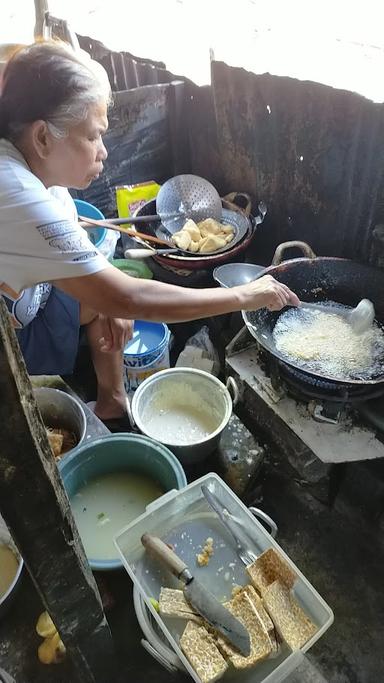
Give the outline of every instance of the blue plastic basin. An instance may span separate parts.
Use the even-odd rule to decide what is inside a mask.
[[[181,490],[187,483],[185,473],[180,463],[170,450],[166,447],[145,436],[128,433],[121,433],[104,436],[87,444],[78,446],[60,460],[58,465],[64,486],[70,499],[89,480],[104,474],[120,472],[130,472],[149,476],[159,483],[164,492],[174,489]],[[88,558],[89,564],[93,570],[112,570],[119,569],[123,566],[120,559],[107,560],[95,558]]]
[[[85,201],[77,199],[74,199],[78,215],[97,220],[104,220],[105,218],[102,212],[98,208],[91,204]],[[87,230],[87,231],[92,242],[98,247],[102,244],[107,234],[107,229],[102,227],[99,228],[95,226]]]

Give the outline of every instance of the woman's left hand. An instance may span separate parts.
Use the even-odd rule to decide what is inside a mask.
[[[111,353],[123,350],[130,339],[132,338],[133,332],[134,321],[125,319],[115,318],[110,318],[99,313],[99,319],[102,332],[102,335],[99,341],[100,345],[100,350],[106,353]]]

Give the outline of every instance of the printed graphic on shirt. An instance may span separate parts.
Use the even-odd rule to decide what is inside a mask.
[[[36,316],[39,310],[44,308],[52,288],[49,283],[42,283],[24,290],[20,293],[13,292],[10,288],[5,285],[0,285],[0,291],[3,296],[11,317],[12,322],[15,328],[20,329],[29,324]]]
[[[72,222],[67,220],[37,226],[37,230],[48,243],[50,247],[64,253],[77,252],[77,256],[81,252],[82,260],[86,260],[94,257],[98,255],[97,250],[90,250],[92,244],[85,234],[81,229],[75,230]],[[78,260],[78,258],[73,260]]]

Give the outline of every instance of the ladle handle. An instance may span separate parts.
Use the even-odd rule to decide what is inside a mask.
[[[134,239],[139,238],[140,241],[144,240],[155,243],[161,245],[167,245],[168,242],[151,235],[147,235],[144,233],[140,233],[133,229],[125,228],[120,225],[119,226],[115,223],[113,223],[108,220],[97,220],[81,216],[78,216],[82,224],[87,224],[99,227],[105,227],[105,228],[124,233],[130,236]],[[86,225],[82,226],[87,229]]]
[[[138,249],[135,248],[131,249],[125,249],[124,255],[126,259],[132,259],[137,260],[149,258],[155,256],[159,256],[166,255],[178,252],[178,249],[161,249],[157,250],[151,249]]]
[[[272,265],[279,265],[283,260],[283,256],[285,251],[289,248],[298,248],[303,252],[304,256],[310,259],[316,259],[316,254],[312,249],[307,243],[300,241],[295,240],[282,243],[277,247],[274,256],[272,260]]]
[[[117,226],[127,224],[127,225],[132,224],[143,224],[151,222],[156,222],[160,220],[160,215],[141,215],[139,216],[132,216],[120,218],[107,218],[108,222]],[[99,222],[102,223],[102,221]]]

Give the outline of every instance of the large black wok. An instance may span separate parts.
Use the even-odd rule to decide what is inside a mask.
[[[364,298],[370,299],[375,306],[376,318],[380,323],[384,324],[384,272],[380,269],[346,259],[330,257],[317,257],[307,244],[300,242],[290,242],[280,245],[277,249],[271,266],[262,271],[258,277],[269,274],[292,289],[302,301],[321,301],[330,300],[354,307]],[[351,379],[345,380],[335,376],[330,376],[304,370],[299,361],[296,363],[289,361],[276,349],[272,334],[276,323],[282,311],[272,312],[264,309],[252,312],[243,312],[243,318],[249,330],[258,343],[271,354],[287,365],[295,368],[305,375],[348,385],[370,385],[382,383],[384,389],[384,375],[372,375],[370,380]],[[291,247],[297,247],[303,251],[305,257],[282,262],[284,251]]]

